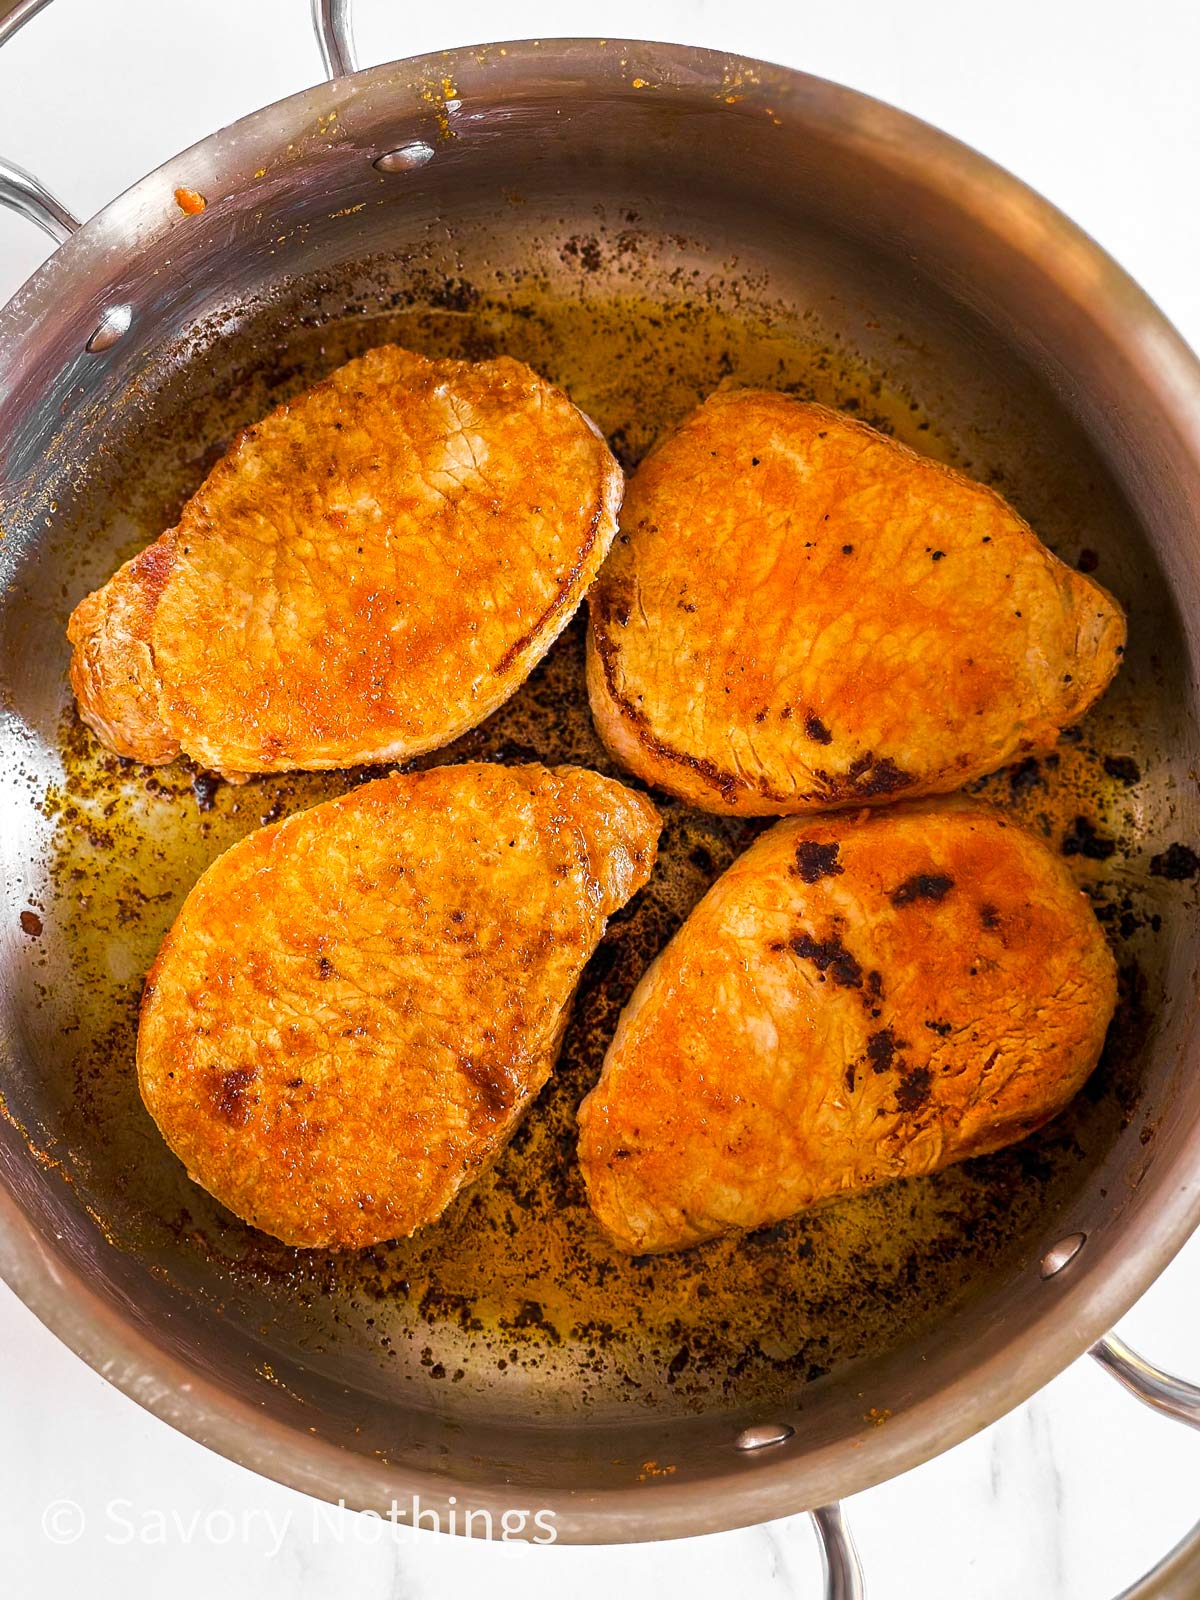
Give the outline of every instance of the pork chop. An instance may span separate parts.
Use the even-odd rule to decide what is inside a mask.
[[[1126,633],[1121,608],[1102,588],[1057,560],[1000,495],[842,415],[774,392],[718,391],[650,454],[629,485],[618,539],[590,597],[588,686],[597,729],[614,754],[636,774],[707,810],[752,815],[803,813],[950,791],[1026,752],[1046,748],[1100,696],[1117,669]]]
[[[641,981],[620,1019],[599,1080],[580,1110],[579,1154],[593,1212],[619,1248],[634,1253],[676,1250],[722,1234],[772,1224],[806,1208],[897,1178],[924,1174],[1016,1141],[1060,1112],[1097,1063],[1116,1000],[1115,963],[1087,900],[1043,842],[976,805],[951,801],[784,821],[765,834],[716,882]]]
[[[351,1248],[405,1235],[439,1217],[456,1193],[490,1165],[551,1072],[575,986],[611,915],[648,879],[654,860],[660,820],[650,803],[612,780],[585,770],[467,764],[384,778],[249,835],[214,862],[188,896],[147,978],[136,1053],[142,1098],[192,1178],[239,1216],[292,1245]]]
[[[183,509],[179,522],[79,605],[70,620],[71,678],[83,719],[120,755],[156,765],[183,753],[227,776],[408,758],[441,746],[482,720],[515,691],[569,620],[608,550],[623,489],[622,474],[597,430],[562,394],[517,360],[438,361],[385,345],[348,364],[242,433]]]

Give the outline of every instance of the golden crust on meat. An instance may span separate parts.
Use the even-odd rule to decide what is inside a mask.
[[[1046,747],[1103,692],[1118,666],[1126,632],[1121,608],[1102,588],[1058,561],[998,494],[840,414],[775,392],[718,391],[650,454],[629,484],[618,539],[589,598],[588,685],[597,729],[614,754],[636,774],[707,810],[753,815],[803,813],[950,791],[1025,752]]]
[[[436,361],[385,345],[354,361],[243,432],[184,508],[179,521],[77,608],[67,629],[74,649],[70,675],[82,716],[112,750],[147,763],[167,762],[180,752],[230,775],[406,758],[442,746],[488,715],[515,691],[570,618],[610,547],[623,488],[620,470],[594,426],[558,391],[517,360]]]
[[[1116,966],[1089,905],[1060,860],[1038,839],[978,806],[954,801],[782,822],[763,836],[717,881],[643,978],[620,1019],[599,1082],[581,1106],[579,1152],[592,1209],[619,1248],[636,1253],[679,1249],[718,1235],[772,1223],[816,1204],[896,1178],[923,1174],[1015,1141],[1059,1113],[1095,1067],[1115,1004]]]
[[[651,803],[612,780],[582,769],[465,764],[383,779],[249,835],[210,866],[185,901],[148,978],[142,1006],[136,1059],[144,1102],[191,1176],[239,1216],[292,1245],[350,1248],[409,1234],[440,1215],[458,1190],[489,1166],[552,1071],[575,985],[611,914],[637,892],[652,870],[660,822]]]

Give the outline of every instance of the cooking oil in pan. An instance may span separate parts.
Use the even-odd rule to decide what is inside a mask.
[[[895,1184],[758,1233],[673,1256],[633,1260],[611,1250],[591,1221],[574,1153],[576,1106],[595,1080],[619,1012],[642,971],[700,895],[764,823],[711,817],[656,795],[666,822],[652,883],[613,920],[583,978],[556,1073],[494,1169],[417,1237],[346,1255],[292,1250],[240,1223],[189,1182],[141,1107],[134,1072],[136,1013],[143,976],[183,897],[207,864],[246,831],[341,792],[374,773],[293,774],[230,787],[180,764],[149,771],[104,753],[76,719],[64,686],[61,725],[63,776],[42,802],[53,827],[52,872],[26,933],[53,946],[67,981],[43,986],[42,1006],[58,1040],[53,1082],[33,1141],[48,1147],[113,1241],[217,1314],[242,1322],[258,1347],[385,1390],[416,1383],[440,1407],[492,1397],[546,1412],[590,1403],[597,1412],[634,1402],[676,1407],[767,1397],[885,1348],[921,1328],[1012,1259],[1046,1210],[1058,1204],[1132,1111],[1145,984],[1135,957],[1153,946],[1156,882],[1146,878],[1144,785],[1158,732],[1146,693],[1150,670],[1137,648],[1113,694],[1050,756],[994,775],[978,791],[1064,849],[1117,945],[1123,969],[1123,1008],[1098,1075],[1066,1114],[1022,1145],[921,1180]],[[64,551],[104,550],[68,558],[70,603],[164,527],[236,428],[366,346],[391,339],[435,355],[515,354],[563,385],[605,431],[628,468],[661,431],[724,379],[787,388],[841,407],[1008,490],[1065,559],[1093,565],[1092,545],[1120,548],[1111,506],[1055,474],[1054,451],[956,433],[805,313],[621,296],[552,299],[516,278],[495,297],[452,283],[426,303],[310,326],[247,325],[226,353],[224,373],[205,396],[168,393],[127,451],[132,492],[72,509],[71,527],[104,530],[87,545],[66,527]],[[582,618],[577,619],[523,689],[483,726],[420,764],[475,759],[580,763],[622,776],[595,737],[584,694]]]

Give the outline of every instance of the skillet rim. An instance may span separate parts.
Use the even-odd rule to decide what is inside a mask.
[[[298,151],[283,176],[314,151],[316,122],[367,89],[389,89],[407,109],[428,109],[428,82],[451,76],[464,100],[508,82],[557,94],[584,80],[589,90],[634,93],[633,76],[650,73],[657,87],[692,95],[727,88],[733,76],[749,85],[733,114],[802,111],[946,197],[981,231],[1005,238],[1041,276],[1052,275],[1101,337],[1133,363],[1146,390],[1171,419],[1200,476],[1200,362],[1155,304],[1102,248],[1049,202],[984,156],[919,119],[861,93],[792,69],[696,47],[623,40],[557,39],[472,46],[390,63],[302,91],[216,131],[148,174],[87,221],[0,310],[0,390],[22,344],[36,344],[45,320],[53,322],[67,284],[122,280],[146,245],[178,221],[169,211],[175,186],[230,192],[295,134]],[[656,1482],[584,1493],[541,1494],[555,1514],[559,1543],[624,1542],[723,1531],[799,1512],[879,1483],[957,1444],[1030,1397],[1107,1332],[1154,1280],[1200,1222],[1200,1130],[1197,1124],[1181,1142],[1173,1160],[1158,1162],[1137,1205],[1122,1217],[1119,1243],[1097,1240],[1081,1267],[1046,1285],[1040,1308],[997,1355],[878,1428],[865,1428],[855,1450],[844,1441],[801,1456],[802,1439],[749,1460],[730,1450],[729,1470],[700,1482]],[[155,1344],[51,1248],[6,1187],[0,1187],[0,1275],[44,1325],[95,1370],[160,1419],[245,1467],[319,1498],[379,1510],[418,1491],[443,1512],[450,1496],[498,1516],[521,1492],[501,1483],[490,1487],[373,1462],[263,1413]]]

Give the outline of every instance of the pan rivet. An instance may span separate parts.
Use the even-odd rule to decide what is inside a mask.
[[[746,1451],[752,1451],[784,1442],[793,1436],[795,1431],[792,1426],[785,1424],[761,1424],[749,1427],[741,1431],[734,1441],[736,1448]]]
[[[128,331],[132,322],[132,307],[128,304],[118,304],[105,309],[94,331],[87,341],[85,348],[90,353],[99,353],[107,350],[116,344]]]
[[[426,164],[435,154],[433,147],[423,141],[418,140],[406,144],[380,155],[372,164],[378,170],[385,173],[392,173],[412,170]]]
[[[1048,1250],[1042,1259],[1040,1268],[1042,1279],[1049,1279],[1062,1270],[1080,1251],[1086,1240],[1086,1233],[1078,1232],[1063,1238]]]

